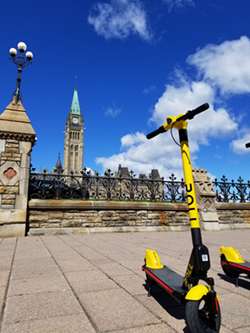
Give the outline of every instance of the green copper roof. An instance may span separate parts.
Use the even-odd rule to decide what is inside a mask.
[[[74,90],[73,97],[70,111],[73,115],[74,114],[80,115],[80,106],[78,96],[77,90],[75,88]]]

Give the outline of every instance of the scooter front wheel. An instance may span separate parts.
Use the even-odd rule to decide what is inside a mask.
[[[191,333],[218,333],[220,329],[221,323],[221,314],[219,304],[217,301],[216,308],[217,306],[216,314],[211,312],[211,306],[208,305],[204,299],[197,301],[188,301],[186,304],[185,309],[186,323]]]

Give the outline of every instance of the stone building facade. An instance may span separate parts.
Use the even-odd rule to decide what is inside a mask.
[[[14,96],[11,102],[0,116],[0,236],[24,236],[25,232],[27,217],[28,191],[28,187],[30,170],[30,153],[35,140],[36,135],[21,101]]]

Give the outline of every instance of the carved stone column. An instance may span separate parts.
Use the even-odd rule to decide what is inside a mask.
[[[200,219],[204,230],[220,230],[218,216],[216,208],[216,200],[215,202],[216,195],[213,190],[213,186],[212,181],[208,176],[206,170],[202,169],[194,169],[193,174],[195,182],[195,186],[197,198],[197,202],[199,207]]]
[[[27,215],[28,189],[30,166],[30,153],[35,140],[36,135],[34,130],[23,106],[21,100],[17,101],[15,97],[0,116],[0,237],[25,236],[25,230]]]

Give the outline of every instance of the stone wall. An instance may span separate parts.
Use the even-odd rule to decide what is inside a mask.
[[[32,199],[29,203],[29,215],[28,219],[29,229],[29,235],[74,233],[113,231],[148,231],[155,230],[159,231],[176,230],[188,230],[188,210],[186,204],[182,203],[122,202],[108,201],[58,200],[46,200]],[[212,213],[212,217],[209,221],[210,212],[200,207],[201,225],[204,230],[218,230],[242,228],[250,228],[250,203],[215,203],[216,211]],[[218,216],[218,220],[214,221],[215,216]]]
[[[29,202],[29,234],[63,233],[68,232],[111,231],[130,231],[155,230],[183,230],[187,229],[188,223],[188,212],[186,204],[166,203],[134,202],[91,201],[73,200],[42,200],[34,199]]]
[[[216,206],[220,228],[221,229],[225,229],[246,228],[250,228],[250,203],[217,203]]]
[[[185,230],[189,228],[188,210],[187,205],[183,203],[120,201],[69,200],[47,200],[33,199],[29,201],[29,208],[28,227],[30,235],[60,233],[118,231]],[[241,228],[250,228],[250,203],[216,203],[216,196],[213,190],[213,185],[205,169],[193,170],[196,187],[197,201],[199,209],[201,225],[204,230],[215,230]]]

